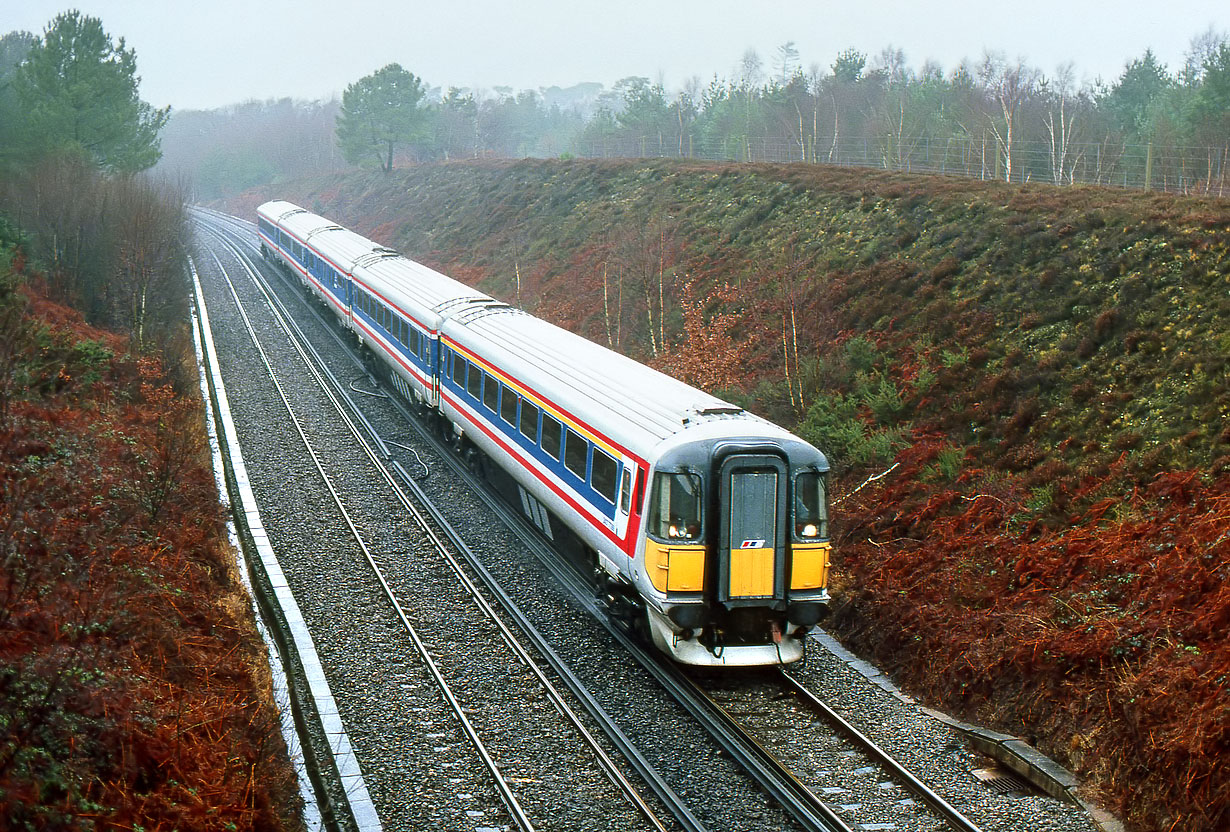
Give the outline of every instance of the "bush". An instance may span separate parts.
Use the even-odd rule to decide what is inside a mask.
[[[883,357],[874,344],[868,339],[862,336],[857,336],[846,342],[844,352],[850,366],[856,371],[866,372],[872,369]]]
[[[821,396],[814,401],[798,430],[800,436],[825,452],[836,470],[847,469],[858,466],[886,464],[891,461],[896,452],[907,445],[900,429],[880,429],[868,428],[859,416],[860,404],[857,398],[836,394],[832,396]]]
[[[867,384],[862,391],[862,399],[880,424],[887,425],[893,424],[904,409],[904,403],[896,386],[889,378],[881,375],[874,384]]]

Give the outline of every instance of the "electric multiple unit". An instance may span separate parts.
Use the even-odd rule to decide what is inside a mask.
[[[823,453],[784,429],[666,375],[512,307],[290,203],[276,200],[257,209],[263,253],[292,271],[382,363],[399,394],[442,420],[459,452],[484,455],[516,484],[512,497],[545,535],[580,540],[605,582],[613,612],[633,618],[659,648],[685,664],[738,666],[789,663],[802,658],[806,634],[826,612],[830,547],[826,495],[828,465]]]

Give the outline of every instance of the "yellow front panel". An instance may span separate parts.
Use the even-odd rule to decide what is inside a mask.
[[[701,546],[674,548],[669,550],[668,590],[676,592],[700,592],[704,585],[705,547]]]
[[[654,587],[663,592],[698,592],[703,590],[704,585],[705,547],[700,545],[684,547],[671,547],[646,539],[646,567]]]
[[[652,540],[646,539],[645,544],[645,559],[648,575],[655,589],[661,592],[667,592],[667,579],[669,568],[669,550],[667,546],[657,543]]]
[[[830,543],[804,544],[794,543],[792,548],[791,590],[822,589],[827,585],[827,580],[831,547]]]
[[[730,582],[729,593],[732,598],[772,596],[774,591],[774,548],[748,549],[732,549],[730,553]]]

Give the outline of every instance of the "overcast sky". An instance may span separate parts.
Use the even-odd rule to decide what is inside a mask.
[[[852,47],[873,57],[889,45],[902,49],[914,69],[931,57],[949,71],[965,57],[976,59],[987,49],[1022,58],[1049,73],[1066,60],[1075,62],[1077,79],[1116,79],[1127,61],[1151,48],[1172,71],[1180,67],[1192,38],[1212,26],[1218,33],[1230,30],[1230,0],[1062,0],[844,0],[767,0],[569,0],[332,0],[195,0],[82,0],[78,4],[47,0],[0,0],[0,33],[24,29],[40,35],[55,15],[71,7],[101,19],[107,32],[136,50],[142,98],[156,106],[196,109],[267,98],[325,99],[339,95],[346,85],[394,61],[434,86],[534,88],[596,80],[609,87],[622,77],[639,74],[678,90],[691,76],[733,78],[743,53],[753,48],[771,72],[779,45],[794,40],[804,69],[817,62],[826,70],[840,51]]]

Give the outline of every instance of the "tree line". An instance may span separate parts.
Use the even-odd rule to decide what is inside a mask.
[[[127,333],[137,351],[159,349],[174,331],[182,330],[186,311],[186,219],[182,189],[145,174],[161,157],[160,134],[169,119],[169,108],[155,109],[140,98],[135,52],[105,30],[101,20],[73,10],[55,16],[41,36],[15,31],[0,37],[0,214],[23,232],[22,246],[45,275],[51,297],[81,310],[91,324]]]
[[[793,42],[780,46],[770,69],[755,51],[745,53],[734,78],[693,79],[674,92],[645,77],[628,77],[579,104],[560,105],[543,92],[502,90],[485,96],[453,87],[443,94],[397,64],[389,65],[347,87],[335,123],[338,145],[347,162],[390,170],[397,161],[505,156],[668,157],[871,165],[886,169],[942,172],[1009,181],[1078,182],[1225,194],[1230,160],[1230,40],[1211,30],[1193,39],[1183,66],[1172,72],[1150,51],[1128,62],[1116,80],[1078,85],[1073,63],[1050,72],[990,51],[947,72],[931,60],[915,71],[901,49],[887,48],[873,58],[852,49],[841,52],[826,69],[814,63],[805,71]]]

